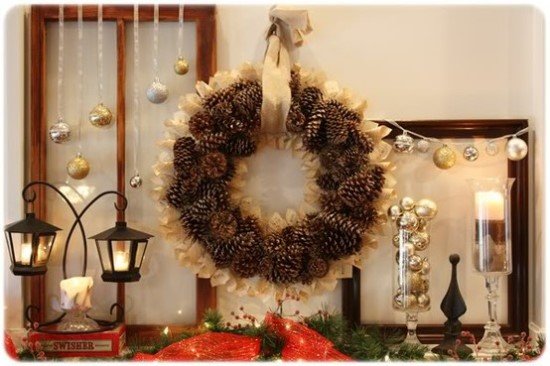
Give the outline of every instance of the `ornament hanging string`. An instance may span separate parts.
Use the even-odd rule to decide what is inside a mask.
[[[98,15],[97,32],[98,54],[98,60],[97,58],[98,66],[98,91],[99,103],[103,103],[103,9],[102,4],[98,4]]]
[[[456,142],[451,143],[449,142],[444,142],[440,139],[432,137],[425,136],[421,134],[408,130],[399,125],[396,121],[392,120],[385,119],[384,121],[399,129],[403,131],[404,134],[409,134],[430,142],[434,142],[439,143],[443,145],[464,146],[468,146],[473,144],[470,142],[462,142],[464,143]],[[526,133],[530,130],[526,127],[513,134],[509,134],[490,139],[486,143],[493,143],[500,140],[504,140],[513,137],[517,137]]]
[[[77,144],[78,154],[81,154],[82,147],[81,142],[81,120],[83,116],[83,100],[84,96],[83,91],[83,21],[82,6],[80,3],[77,7],[77,16],[78,38],[77,57],[78,79],[78,106],[77,129]]]
[[[263,97],[261,109],[261,119],[262,131],[269,133],[277,133],[286,132],[285,122],[290,108],[291,94],[289,85],[291,64],[289,50],[291,46],[300,47],[303,43],[304,35],[312,31],[307,10],[296,9],[288,7],[274,6],[270,11],[269,16],[271,24],[266,36],[268,44],[265,55],[262,76],[262,89]]]
[[[134,99],[134,106],[133,131],[134,136],[133,151],[134,151],[133,158],[134,175],[139,175],[137,166],[139,145],[139,131],[138,126],[140,114],[139,107],[140,109],[139,90],[139,5],[134,5],[134,22],[133,27],[134,49],[134,83],[133,87]]]
[[[184,29],[184,6],[185,5],[181,4],[179,5],[178,22],[178,58],[183,58],[183,39],[184,33],[183,35]]]
[[[57,112],[58,120],[63,120],[63,87],[64,59],[63,55],[64,49],[64,9],[62,3],[59,7],[59,12],[58,47],[58,68],[57,91]]]
[[[158,43],[159,21],[159,5],[155,3],[154,8],[154,16],[153,43],[153,68],[154,80],[158,79],[159,75],[158,74],[158,55],[159,57],[158,48]]]

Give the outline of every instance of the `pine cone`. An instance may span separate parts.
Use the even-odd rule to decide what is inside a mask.
[[[349,121],[355,123],[359,123],[362,119],[362,115],[350,109],[336,100],[330,100],[326,102],[327,108],[329,111],[327,115],[327,119],[342,120]]]
[[[237,232],[237,220],[233,214],[229,211],[216,211],[211,215],[209,223],[210,231],[213,237],[219,239],[224,240],[228,240],[234,237]]]
[[[286,246],[283,235],[279,233],[272,233],[265,239],[264,244],[264,250],[268,256],[273,256],[283,252]]]
[[[337,190],[341,183],[341,179],[338,179],[337,175],[331,172],[327,173],[324,173],[320,175],[316,178],[316,182],[317,184],[322,190],[329,191]]]
[[[347,205],[352,207],[359,206],[364,202],[371,202],[378,198],[382,190],[385,179],[383,174],[384,172],[382,168],[376,166],[371,169],[357,173],[344,181],[338,190],[338,195]]]
[[[192,137],[183,137],[176,140],[173,147],[174,157],[173,163],[174,169],[178,174],[185,175],[189,171],[196,166],[197,158],[196,147],[196,143]]]
[[[229,87],[216,91],[203,99],[202,104],[205,109],[211,110],[220,103],[226,102],[230,102],[234,97],[234,92],[233,88]]]
[[[302,90],[300,97],[300,106],[302,113],[308,118],[312,113],[314,108],[322,99],[322,94],[321,90],[315,87],[307,87]]]
[[[202,220],[209,220],[210,216],[219,208],[219,205],[214,198],[207,196],[197,199],[189,209],[189,213],[197,218],[199,218]],[[208,225],[203,225],[206,226]]]
[[[356,128],[352,128],[349,133],[349,137],[345,145],[347,147],[355,146],[361,152],[366,155],[370,154],[374,149],[374,143],[369,135],[363,133]]]
[[[348,211],[348,215],[362,226],[366,230],[367,230],[376,224],[380,224],[382,220],[381,215],[372,205],[368,204],[361,207],[354,208]]]
[[[291,79],[289,83],[289,85],[291,92],[291,99],[295,99],[297,100],[300,96],[301,92],[300,94],[301,78],[299,72],[292,70],[291,73]]]
[[[235,99],[233,100],[233,104],[235,108],[240,117],[244,117],[246,119],[250,119],[254,117],[259,114],[261,108],[262,102],[262,87],[259,82],[251,82],[248,87],[244,88],[235,95]]]
[[[322,212],[317,216],[324,224],[334,230],[338,230],[351,233],[360,234],[362,233],[363,229],[359,224],[352,219],[343,214],[335,212]]]
[[[215,263],[217,268],[225,268],[229,267],[232,262],[235,255],[239,250],[239,245],[237,241],[233,240],[212,240],[207,243],[206,248]]]
[[[204,217],[198,216],[193,213],[191,208],[185,209],[180,217],[180,221],[184,229],[191,238],[197,241],[201,241],[207,237],[207,226]]]
[[[260,267],[261,261],[257,259],[264,257],[260,246],[256,244],[255,247],[250,248],[245,250],[240,250],[234,257],[233,261],[231,265],[231,269],[241,278],[249,278],[254,276],[260,274]]]
[[[262,238],[262,231],[260,225],[258,221],[255,217],[249,216],[247,217],[239,217],[238,222],[238,234],[247,234],[252,235],[253,238],[258,241]]]
[[[348,140],[349,135],[350,127],[347,121],[343,120],[335,120],[327,118],[326,127],[326,132],[327,140],[330,144],[334,145],[338,145],[343,144]]]
[[[225,152],[232,156],[239,157],[246,157],[252,155],[256,150],[257,146],[256,141],[250,138],[244,136],[240,136],[231,139],[225,144],[224,149]]]
[[[214,152],[210,152],[203,156],[200,163],[201,170],[205,173],[207,177],[211,179],[215,179],[219,178],[225,174],[228,166],[228,162],[224,154],[215,150]]]
[[[197,144],[197,150],[201,152],[207,152],[216,150],[220,149],[222,145],[226,143],[228,138],[226,134],[222,132],[216,132],[209,134],[205,135]]]
[[[354,254],[360,251],[362,247],[362,240],[360,235],[344,230],[345,231],[337,230],[324,230],[322,233],[318,246],[318,250],[320,254],[320,257],[326,260],[337,260]]]
[[[303,131],[306,125],[306,119],[300,109],[299,104],[295,103],[291,105],[288,116],[287,115],[286,126],[288,131],[297,133]]]
[[[225,101],[219,103],[214,107],[212,108],[211,112],[212,118],[219,130],[223,124],[226,120],[228,118],[232,115],[233,111],[233,103]]]
[[[197,174],[195,168],[188,171],[186,176],[181,175],[177,175],[176,179],[172,183],[167,191],[166,198],[168,202],[174,207],[180,209],[186,205],[191,204],[194,199],[195,193],[200,183],[200,178]]]
[[[197,113],[191,117],[188,123],[191,134],[197,139],[201,139],[207,134],[212,133],[215,129],[215,124],[209,112],[205,110],[202,110]]]
[[[232,116],[230,116],[225,119],[221,125],[223,129],[224,132],[229,136],[231,136],[242,133],[248,133],[249,123],[245,122],[241,119],[238,119]]]
[[[305,132],[303,136],[303,143],[307,150],[313,153],[318,153],[324,148],[326,140],[323,124],[325,110],[324,103],[317,103],[314,107],[305,127]]]
[[[320,258],[313,258],[308,261],[307,268],[309,274],[314,277],[320,278],[325,277],[328,272],[329,268],[329,264],[327,260]]]
[[[347,207],[343,202],[336,192],[332,191],[333,192],[323,192],[320,197],[319,202],[323,210],[327,212],[336,212],[341,213],[346,211]]]
[[[216,181],[202,181],[198,186],[196,190],[196,194],[197,198],[206,198],[214,200],[220,206],[228,207],[227,206],[229,203],[229,195],[228,190],[224,182]]]

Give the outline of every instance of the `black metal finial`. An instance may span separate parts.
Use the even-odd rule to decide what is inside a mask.
[[[460,292],[457,279],[457,266],[461,257],[457,254],[453,254],[448,257],[452,267],[451,280],[447,291],[441,303],[440,308],[447,318],[447,320],[444,324],[444,338],[442,343],[432,349],[433,353],[449,356],[449,351],[466,354],[472,353],[471,349],[462,343],[457,346],[456,342],[462,330],[462,323],[457,319],[466,312],[467,308],[464,300]]]

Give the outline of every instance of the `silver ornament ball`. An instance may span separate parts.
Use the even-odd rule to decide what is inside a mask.
[[[129,182],[131,187],[134,188],[139,188],[142,184],[142,180],[139,174],[135,174],[135,175],[131,177],[130,182]]]
[[[430,149],[430,145],[429,141],[425,139],[420,139],[422,140],[418,140],[416,144],[416,148],[419,152],[424,153],[428,152]]]
[[[477,148],[473,146],[469,145],[471,146],[468,146],[464,149],[463,154],[464,159],[471,162],[471,161],[475,161],[477,160],[479,156],[479,152]]]
[[[526,142],[521,139],[517,137],[514,137],[508,141],[506,145],[506,153],[509,160],[518,161],[522,159],[526,156],[528,152],[528,148]]]
[[[146,92],[147,99],[152,103],[158,104],[163,103],[167,99],[168,95],[168,90],[166,85],[161,82],[158,78],[156,78],[149,87]]]
[[[486,153],[490,156],[494,156],[498,154],[499,150],[499,148],[497,144],[493,141],[492,141],[488,143],[485,149]]]
[[[66,123],[61,118],[49,128],[49,136],[52,141],[56,143],[62,143],[66,142],[70,140],[71,133],[70,126]]]
[[[414,139],[406,134],[405,132],[404,134],[396,136],[393,146],[394,150],[400,153],[410,153],[413,151],[414,147]]]

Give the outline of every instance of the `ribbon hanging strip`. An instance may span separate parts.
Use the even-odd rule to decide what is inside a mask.
[[[289,51],[289,47],[300,47],[303,43],[304,35],[312,31],[307,10],[297,9],[289,7],[276,6],[270,9],[269,17],[271,24],[266,36],[268,44],[264,60],[262,76],[262,89],[263,97],[261,111],[262,131],[266,133],[286,133],[286,126],[285,122],[290,108],[291,94],[289,85],[291,66]]]

